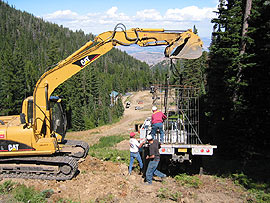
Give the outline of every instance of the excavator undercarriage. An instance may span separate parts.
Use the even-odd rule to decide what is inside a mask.
[[[78,163],[76,158],[65,156],[32,156],[28,157],[12,157],[4,158],[0,159],[0,173],[1,171],[0,178],[21,178],[33,179],[56,180],[68,180],[73,178],[76,174],[78,170]]]

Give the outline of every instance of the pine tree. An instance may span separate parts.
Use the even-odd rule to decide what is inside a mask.
[[[270,38],[270,26],[269,22],[270,16],[269,12],[270,6],[270,1],[265,1],[253,0],[251,15],[248,22],[249,26],[246,41],[247,41],[246,52],[243,57],[242,63],[246,65],[242,69],[242,74],[241,83],[246,85],[240,86],[239,91],[241,94],[241,99],[243,103],[241,110],[241,118],[243,127],[247,130],[243,133],[248,141],[248,143],[243,149],[247,158],[252,158],[253,155],[257,155],[270,157],[269,149],[270,145],[270,140],[269,136],[270,126],[268,125],[270,122],[270,111],[269,113],[270,105],[270,84],[269,80],[270,72],[269,68],[270,60],[270,49],[268,45]]]
[[[237,125],[233,122],[236,116],[234,112],[235,104],[233,100],[234,91],[236,87],[236,74],[239,67],[239,51],[241,36],[241,26],[242,14],[241,1],[225,1],[221,0],[218,9],[218,17],[212,20],[215,30],[212,35],[213,35],[209,56],[209,66],[206,71],[207,71],[208,95],[207,93],[208,114],[207,112],[209,124],[208,127],[210,132],[214,133],[216,135],[210,135],[215,138],[214,142],[219,145],[219,150],[223,155],[232,156],[239,154],[235,151],[240,147],[235,145],[239,143],[238,137],[233,133],[237,132]]]

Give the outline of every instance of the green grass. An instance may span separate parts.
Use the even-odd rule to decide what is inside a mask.
[[[202,185],[202,181],[196,176],[191,176],[184,173],[185,174],[181,174],[174,176],[175,180],[183,186],[189,187],[198,188]]]
[[[157,197],[159,197],[161,199],[165,200],[167,199],[178,202],[180,200],[181,200],[182,193],[180,192],[172,192],[167,188],[160,188],[158,191]]]
[[[269,173],[270,163],[269,159],[265,159],[251,160],[246,164],[244,168],[242,166],[240,160],[230,160],[226,159],[226,160],[214,155],[214,156],[210,158],[206,157],[203,160],[206,172],[207,170],[209,174],[214,174],[219,177],[228,178],[232,179],[236,185],[239,185],[248,190],[248,191],[255,200],[257,202],[262,203],[266,202],[270,202],[270,177]]]
[[[248,190],[249,193],[253,195],[258,203],[270,202],[270,184],[268,183],[261,183],[253,181],[253,180],[246,175],[242,173],[236,173],[231,175],[231,179],[233,180],[236,185],[238,185],[242,186]]]
[[[33,189],[35,188],[31,187],[28,187],[24,185],[19,185],[14,189],[13,194],[15,199],[21,202],[29,203],[27,202],[36,203],[45,203],[47,202],[44,194]]]
[[[3,195],[11,195],[7,200],[6,198],[6,202],[20,202],[29,203],[27,202],[36,203],[45,203],[47,202],[46,197],[48,197],[53,193],[48,193],[52,191],[45,191],[41,192],[37,191],[32,187],[28,187],[23,184],[21,184],[15,183],[9,180],[0,185],[0,194]]]
[[[124,136],[119,135],[116,135],[112,136],[108,136],[100,138],[99,143],[96,144],[91,147],[90,146],[89,154],[92,156],[102,160],[108,161],[119,162],[128,164],[129,162],[129,151],[125,150],[118,150],[113,148],[116,144],[126,139]]]
[[[7,181],[6,181],[2,184],[0,186],[0,194],[4,195],[2,194],[8,194],[14,189],[15,185],[15,183],[9,180]]]
[[[92,149],[105,148],[113,147],[114,146],[118,143],[126,139],[123,136],[119,135],[113,135],[115,136],[110,136],[102,137],[100,138],[99,143],[96,144],[91,147]]]

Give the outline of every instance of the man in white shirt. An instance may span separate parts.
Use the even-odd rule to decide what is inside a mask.
[[[139,148],[146,142],[144,141],[140,143],[135,138],[135,134],[136,133],[132,132],[130,134],[130,142],[129,140],[130,148],[130,159],[129,170],[128,168],[129,172],[129,175],[131,175],[131,173],[133,165],[134,159],[136,158],[139,163],[139,165],[142,172],[143,164],[139,151]]]

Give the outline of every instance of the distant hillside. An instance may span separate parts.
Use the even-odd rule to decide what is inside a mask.
[[[119,47],[119,49],[126,52],[130,55],[139,60],[147,63],[147,64],[152,66],[164,60],[165,58],[164,54],[165,46],[153,47],[146,47],[142,49],[142,48],[136,45],[131,46]]]

